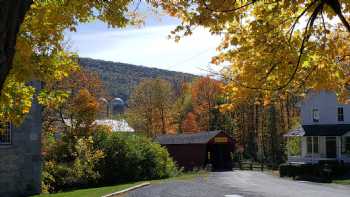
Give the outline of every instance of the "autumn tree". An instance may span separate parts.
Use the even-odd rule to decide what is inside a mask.
[[[195,81],[192,85],[192,97],[193,113],[195,114],[198,124],[200,130],[205,131],[209,131],[213,129],[213,121],[214,117],[213,115],[213,111],[218,108],[217,104],[218,100],[221,95],[221,83],[209,77],[203,77]]]
[[[268,162],[277,164],[281,162],[285,159],[285,155],[284,151],[285,143],[283,137],[284,134],[294,127],[298,126],[299,120],[299,111],[296,105],[301,99],[293,95],[289,95],[286,97],[281,97],[270,103],[263,103],[264,98],[260,95],[259,97],[252,97],[236,105],[235,110],[232,110],[235,127],[233,131],[237,144],[243,148],[244,158],[264,162]]]
[[[188,112],[185,116],[182,122],[181,123],[180,132],[189,132],[191,133],[200,131],[200,130],[198,126],[197,119],[196,115],[192,112]]]
[[[76,71],[78,67],[78,60],[75,54],[69,53],[63,43],[65,30],[75,31],[76,27],[79,23],[86,23],[97,19],[105,22],[112,27],[124,27],[129,24],[135,24],[139,22],[138,17],[134,13],[134,6],[130,5],[131,0],[123,1],[81,1],[75,0],[71,1],[63,0],[15,0],[11,1],[1,1],[0,26],[0,87],[1,91],[0,104],[0,120],[11,121],[19,124],[30,107],[34,96],[35,88],[29,85],[28,81],[37,80],[46,83],[51,83],[54,81],[60,81],[72,72]],[[49,93],[48,90],[43,90],[41,94],[45,93]],[[19,104],[15,106],[10,103],[17,103]],[[51,95],[47,94],[48,97],[54,95],[54,92]],[[20,98],[19,102],[15,100]],[[8,108],[14,108],[9,111]],[[13,96],[20,95],[21,97]]]
[[[168,132],[171,127],[171,110],[173,102],[173,95],[172,88],[169,82],[161,79],[146,79],[139,84],[134,90],[129,100],[129,108],[127,112],[127,116],[130,123],[136,131],[144,132],[148,136],[153,137],[158,134],[164,134]]]
[[[44,191],[55,192],[62,188],[77,185],[84,185],[95,184],[101,176],[96,165],[104,157],[104,153],[95,144],[95,137],[108,130],[108,128],[103,129],[95,125],[95,120],[100,109],[98,98],[104,94],[103,85],[101,81],[96,74],[84,70],[80,70],[73,73],[68,77],[59,82],[45,85],[49,96],[39,97],[45,105],[43,116],[42,139],[43,169],[43,183],[42,187]],[[51,95],[54,93],[60,95]]]
[[[179,89],[178,87],[178,92],[175,91],[176,99],[174,104],[172,108],[172,116],[173,124],[178,132],[181,133],[186,131],[190,131],[193,132],[198,131],[198,128],[195,116],[192,112],[193,110],[192,101],[191,88],[191,84],[189,83],[182,83],[181,87]]]
[[[162,6],[168,13],[181,19],[183,23],[171,33],[176,41],[183,36],[191,35],[194,28],[200,26],[207,28],[213,34],[223,36],[222,42],[218,47],[219,53],[212,59],[212,63],[226,66],[219,74],[225,81],[224,92],[227,102],[221,106],[223,110],[235,113],[238,127],[236,139],[245,146],[247,152],[255,159],[257,152],[265,158],[270,157],[271,160],[278,160],[276,149],[280,145],[281,135],[291,124],[291,112],[295,106],[291,103],[292,97],[304,96],[306,91],[310,89],[320,90],[325,89],[335,91],[344,102],[348,98],[350,50],[349,38],[350,30],[349,20],[350,2],[346,0],[335,0],[269,1],[249,0],[238,1],[232,0],[208,0],[186,1],[158,1],[158,5]]]
[[[292,14],[289,24],[292,31],[303,17],[308,17],[310,23],[306,24],[305,29],[312,28],[315,20],[319,15],[330,18],[336,15],[347,31],[350,31],[350,26],[346,17],[349,10],[349,3],[345,1],[335,0],[325,0],[319,1],[315,0],[301,1],[292,3],[288,1],[285,2],[273,1],[267,3],[259,1],[205,1],[181,1],[176,4],[171,1],[163,0],[165,1],[149,1],[156,6],[161,6],[171,14],[180,17],[185,22],[175,30],[179,31],[184,30],[186,34],[190,34],[191,28],[195,25],[202,25],[210,27],[214,33],[221,31],[224,27],[226,22],[238,20],[248,16],[247,12],[259,16],[254,20],[249,22],[253,23],[264,18],[268,21],[274,18],[283,18],[287,14]],[[114,0],[107,4],[100,1],[92,2],[88,2],[82,1],[80,4],[74,1],[66,2],[63,0],[38,0],[34,1],[30,0],[23,1],[17,0],[12,1],[5,1],[1,4],[4,10],[1,14],[1,30],[3,42],[2,41],[1,60],[7,63],[2,63],[3,74],[1,87],[8,73],[11,68],[16,40],[16,35],[22,22],[23,22],[28,11],[31,6],[36,8],[41,6],[40,12],[44,8],[48,10],[52,13],[56,13],[54,7],[64,10],[74,10],[65,19],[64,28],[73,28],[79,22],[86,22],[89,17],[95,17],[108,22],[112,25],[125,25],[128,20],[111,20],[118,19],[116,16],[122,16],[119,19],[127,19],[123,13],[130,2],[126,1],[119,5]],[[114,12],[115,15],[110,14],[113,8],[119,8],[118,12]],[[270,12],[264,12],[261,4],[269,9]],[[277,15],[276,11],[281,10],[283,15]],[[95,15],[90,11],[95,8]],[[254,8],[257,12],[249,12]],[[272,17],[261,17],[264,15]],[[83,7],[86,9],[78,9]]]
[[[273,0],[263,1],[243,0],[245,1],[225,0],[185,1],[175,2],[171,1],[159,1],[158,5],[162,6],[170,14],[181,18],[183,23],[172,32],[177,41],[183,35],[191,35],[193,29],[197,26],[204,26],[213,34],[218,34],[224,36],[219,48],[219,54],[212,59],[212,63],[228,65],[221,74],[228,80],[226,91],[231,100],[232,105],[246,99],[251,96],[255,96],[258,91],[268,100],[276,95],[289,93],[302,95],[308,89],[330,89],[335,91],[344,98],[348,82],[350,50],[349,39],[350,27],[349,22],[350,2],[345,0],[314,0],[292,1],[277,1]]]
[[[232,134],[234,127],[233,116],[233,112],[225,112],[219,110],[220,105],[227,103],[223,96],[221,88],[223,84],[220,81],[212,79],[209,77],[200,77],[190,84],[190,83],[183,84],[182,89],[178,95],[175,103],[173,109],[173,119],[176,126],[178,132],[194,132],[214,130],[221,130],[226,132]]]
[[[224,110],[220,110],[220,107],[228,102],[230,102],[223,96],[222,92],[216,102],[217,106],[214,107],[211,111],[212,117],[211,126],[211,130],[219,130],[223,131],[232,136],[233,136],[234,131],[237,129],[235,121],[235,115],[234,111]]]
[[[68,77],[59,82],[46,84],[46,89],[48,89],[50,93],[46,93],[50,96],[39,96],[43,103],[47,106],[44,111],[44,131],[54,130],[56,132],[63,132],[68,135],[77,136],[86,136],[90,135],[95,120],[98,114],[101,109],[98,100],[102,97],[106,97],[107,93],[105,91],[104,85],[97,74],[86,70],[82,69],[73,73]],[[52,95],[53,92],[57,95]],[[61,127],[56,127],[61,124]]]
[[[251,0],[238,1],[234,0],[176,1],[165,0],[157,1],[150,0],[151,5],[163,7],[170,15],[179,17],[184,22],[173,31],[176,41],[181,33],[188,35],[192,34],[192,29],[199,25],[207,28],[214,34],[220,34],[225,36],[220,47],[221,52],[213,59],[213,63],[229,62],[231,66],[222,74],[230,81],[229,88],[232,99],[245,98],[253,94],[251,90],[262,90],[266,98],[271,97],[273,92],[280,92],[289,91],[297,94],[308,88],[326,88],[335,90],[338,94],[345,95],[345,88],[347,84],[349,53],[348,37],[350,29],[348,16],[350,3],[344,0],[323,0],[281,1],[271,0],[267,1]],[[133,6],[130,6],[131,0],[125,1],[103,1],[29,0],[1,1],[2,11],[0,15],[0,87],[3,95],[7,92],[21,89],[29,80],[38,79],[43,81],[60,79],[69,72],[75,62],[67,62],[71,54],[62,54],[63,30],[68,29],[74,31],[77,24],[99,19],[114,27],[123,27],[136,21]],[[28,87],[24,101],[29,102],[34,92]],[[2,99],[2,104],[12,102],[11,97]],[[14,54],[17,34],[16,57]],[[7,80],[7,89],[3,84]]]

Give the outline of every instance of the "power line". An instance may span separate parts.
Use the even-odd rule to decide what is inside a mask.
[[[188,62],[191,61],[199,56],[200,56],[206,53],[213,48],[208,48],[204,50],[199,52],[192,56],[183,60],[179,61],[174,64],[171,65],[174,66],[175,66],[183,64]]]

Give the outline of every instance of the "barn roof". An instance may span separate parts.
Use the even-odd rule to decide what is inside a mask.
[[[97,125],[103,125],[108,126],[113,130],[111,131],[118,132],[135,132],[133,128],[131,127],[130,126],[127,121],[123,119],[119,120],[108,119],[105,119],[101,120],[95,120],[94,124],[95,123]]]
[[[299,136],[341,136],[350,131],[350,124],[323,124],[321,125],[303,125],[303,126],[296,129],[291,130],[285,135],[286,137]]]
[[[184,134],[168,135],[163,135],[156,137],[156,141],[160,143],[161,144],[205,144],[207,143],[213,138],[217,135],[223,131],[208,131],[208,132],[188,133]]]

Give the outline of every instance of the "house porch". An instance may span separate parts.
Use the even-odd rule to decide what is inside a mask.
[[[341,163],[346,163],[350,164],[350,132],[345,132],[341,135],[337,136],[333,135],[307,135],[311,133],[307,133],[303,128],[299,128],[292,131],[285,135],[287,139],[287,145],[288,163],[300,163],[315,164],[324,161],[337,161]],[[336,135],[336,132],[331,133]],[[315,131],[313,134],[317,134]]]

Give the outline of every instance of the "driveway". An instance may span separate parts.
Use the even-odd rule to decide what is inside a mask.
[[[132,191],[126,196],[131,197],[350,197],[350,187],[333,184],[325,184],[297,181],[284,179],[270,175],[266,173],[250,171],[234,171],[232,172],[216,172],[210,173],[208,177],[195,180],[183,181],[171,181],[160,184],[152,185]]]

